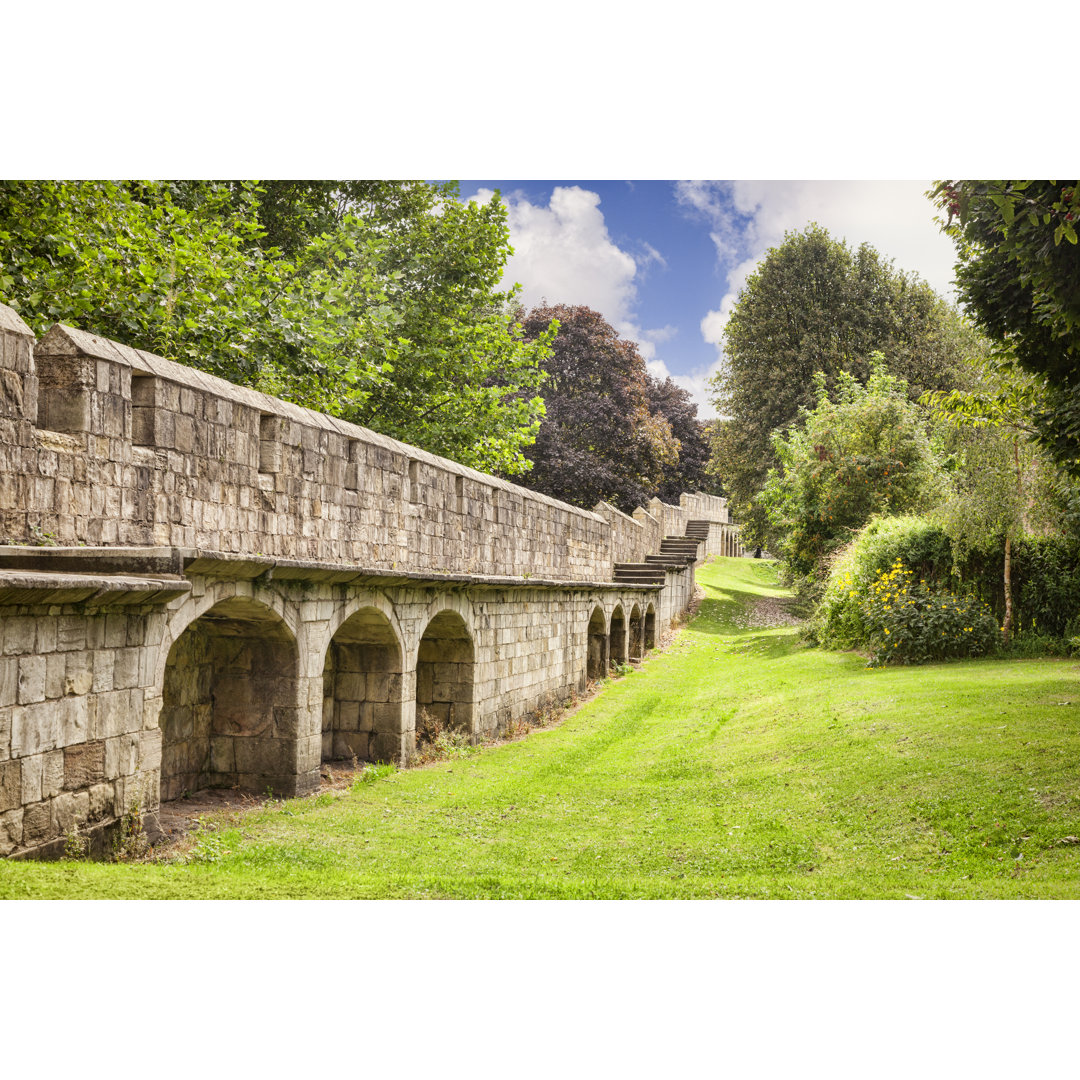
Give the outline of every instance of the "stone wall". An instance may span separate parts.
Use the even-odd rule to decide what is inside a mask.
[[[151,545],[287,557],[370,567],[515,575],[526,573],[568,580],[607,578],[612,563],[609,527],[603,518],[380,435],[79,330],[55,325],[33,350],[31,333],[12,310],[4,307],[0,463],[0,540],[31,543],[46,537],[62,544]]]
[[[615,562],[639,562],[690,517],[681,506],[627,516],[609,506],[580,510],[381,436],[71,328],[53,327],[37,345],[16,313],[0,304],[0,541],[0,675],[0,855],[56,855],[76,828],[102,845],[122,814],[135,806],[152,828],[158,803],[210,785],[292,795],[315,788],[323,761],[339,759],[406,761],[415,748],[418,710],[477,739],[580,689],[615,660],[638,659],[690,603],[694,567],[665,570],[663,585],[613,582]]]

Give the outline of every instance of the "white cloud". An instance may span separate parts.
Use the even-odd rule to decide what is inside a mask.
[[[893,259],[897,269],[918,274],[947,299],[953,300],[954,246],[933,221],[933,207],[923,194],[931,185],[930,181],[740,181],[680,181],[675,188],[678,201],[689,211],[706,219],[720,261],[740,260],[727,274],[726,292],[717,306],[703,317],[700,327],[704,340],[720,348],[723,328],[745,281],[769,248],[781,243],[787,230],[801,230],[814,221],[854,248],[867,241],[886,259]]]
[[[653,261],[665,266],[662,254],[645,243],[639,259],[618,247],[610,237],[597,193],[575,186],[554,188],[548,206],[534,205],[522,191],[505,194],[513,255],[508,261],[502,283],[504,288],[521,283],[520,299],[527,308],[545,302],[587,306],[601,313],[620,335],[635,341],[647,362],[655,357],[656,344],[675,332],[669,327],[649,330],[639,326],[633,312],[637,301],[636,275]],[[494,193],[484,188],[471,198],[486,202]]]

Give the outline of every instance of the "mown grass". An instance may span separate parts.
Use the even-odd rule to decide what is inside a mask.
[[[699,570],[707,595],[699,615],[668,651],[607,688],[558,727],[447,762],[356,784],[349,792],[270,804],[234,824],[203,832],[187,861],[162,864],[0,863],[0,897],[678,898],[708,897],[805,898],[1074,898],[1080,896],[1080,689],[1077,663],[1063,660],[957,662],[908,668],[868,669],[860,656],[805,649],[795,628],[757,629],[744,625],[746,607],[764,595],[783,596],[770,563],[725,558]]]

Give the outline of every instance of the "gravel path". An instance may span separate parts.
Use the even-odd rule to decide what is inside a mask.
[[[780,626],[800,626],[804,620],[797,617],[789,611],[790,600],[786,598],[770,597],[762,597],[746,608],[743,613],[734,619],[735,624],[744,628],[768,628]]]

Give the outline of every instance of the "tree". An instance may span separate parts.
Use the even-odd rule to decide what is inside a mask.
[[[0,185],[0,291],[39,334],[54,321],[64,321],[374,429],[481,469],[513,475],[529,467],[521,450],[534,439],[543,407],[537,392],[549,334],[526,343],[511,314],[513,294],[496,291],[509,249],[505,207],[496,199],[485,205],[459,203],[454,185],[380,181],[181,182],[5,182]]]
[[[869,377],[868,357],[877,350],[887,355],[890,370],[907,381],[913,398],[928,389],[949,389],[963,379],[962,359],[977,350],[977,339],[959,316],[919,278],[896,270],[866,243],[854,251],[814,224],[800,233],[788,233],[781,245],[770,250],[741,292],[724,332],[725,367],[711,384],[717,411],[732,422],[717,429],[720,444],[714,451],[715,468],[749,542],[765,540],[769,526],[755,499],[776,459],[771,434],[794,421],[800,408],[811,407],[815,398],[814,372],[824,372],[827,386],[834,386],[840,373],[849,373],[862,383]]]
[[[930,193],[934,203],[948,215],[942,226],[957,246],[957,288],[962,301],[1002,355],[1013,355],[1027,371],[1046,378],[1046,394],[1042,405],[1033,418],[1038,438],[1064,470],[1080,478],[1080,255],[1078,251],[1077,220],[1080,216],[1080,181],[939,181]]]
[[[650,412],[665,419],[670,426],[672,435],[678,443],[678,456],[675,462],[661,464],[661,477],[656,494],[662,501],[677,503],[682,492],[705,491],[716,494],[716,485],[706,471],[712,453],[704,422],[697,419],[697,408],[688,392],[677,386],[669,377],[662,381],[648,376],[647,385]]]
[[[590,507],[604,499],[628,513],[655,494],[663,480],[664,468],[678,463],[679,446],[663,413],[650,411],[649,380],[644,361],[633,342],[621,338],[600,314],[584,306],[539,306],[522,319],[526,338],[539,337],[555,319],[559,328],[544,366],[548,377],[543,389],[546,413],[534,446],[527,453],[534,466],[523,482],[531,488],[576,505]]]
[[[966,551],[1000,543],[1004,551],[1003,587],[1005,606],[1002,634],[1008,644],[1013,626],[1012,553],[1014,544],[1038,523],[1045,530],[1061,488],[1050,462],[1040,453],[1035,441],[1038,431],[1032,418],[1040,412],[1045,389],[1044,381],[1003,362],[990,359],[981,364],[975,390],[927,393],[923,399],[938,415],[964,433],[956,451],[959,466],[954,470],[950,492],[934,513],[951,539],[956,560],[961,560]]]
[[[780,466],[771,469],[758,501],[772,525],[772,546],[797,573],[808,574],[876,514],[913,512],[930,507],[940,490],[940,463],[930,441],[924,418],[909,396],[907,382],[887,372],[882,354],[870,357],[870,374],[864,387],[852,374],[841,372],[831,395],[823,372],[815,375],[816,407],[800,412],[800,422],[786,433],[774,433],[773,444]]]

